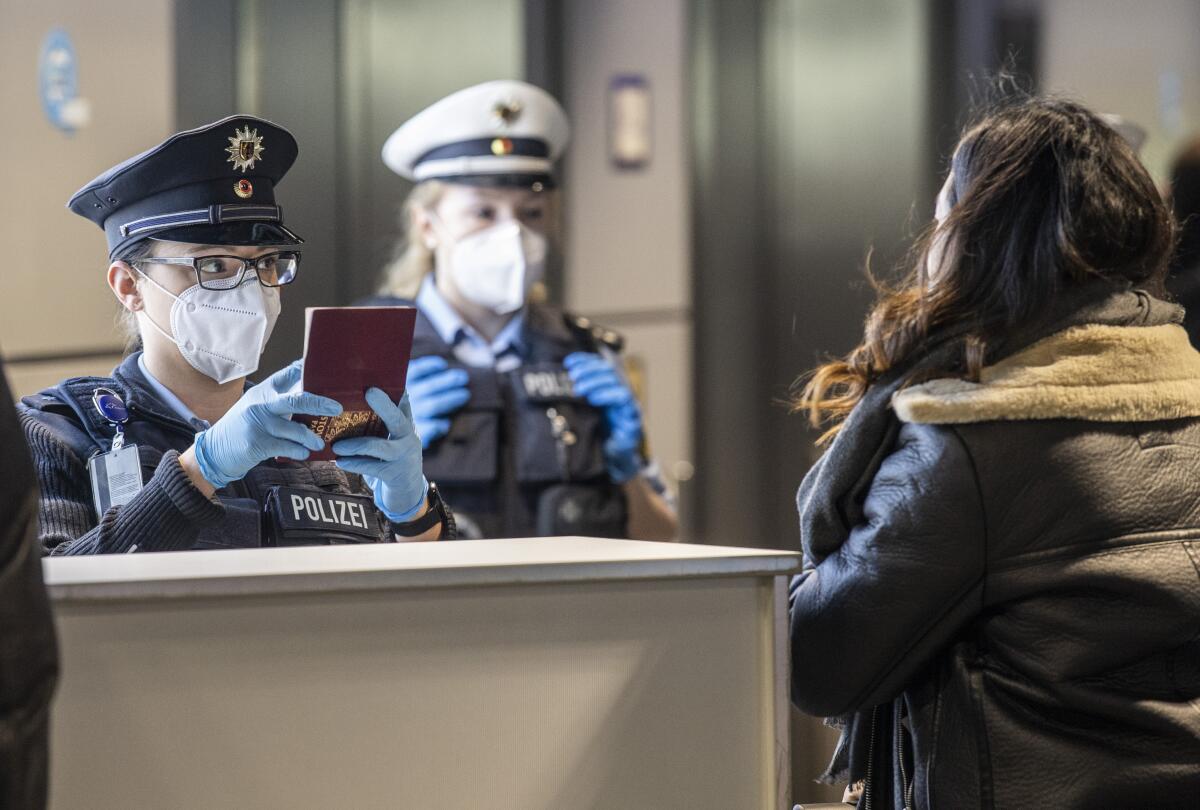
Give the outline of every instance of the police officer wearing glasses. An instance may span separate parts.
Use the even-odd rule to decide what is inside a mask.
[[[107,280],[140,347],[106,378],[73,378],[22,401],[18,412],[36,463],[41,491],[40,540],[50,554],[79,554],[427,539],[454,536],[454,521],[422,473],[421,450],[406,398],[397,403],[375,388],[366,397],[390,431],[389,437],[349,439],[335,443],[336,462],[305,461],[324,442],[305,426],[290,420],[293,414],[337,417],[341,404],[300,390],[301,364],[295,363],[254,386],[249,381],[280,312],[281,289],[297,278],[302,240],[285,226],[274,190],[298,155],[292,134],[266,120],[238,115],[180,134],[102,174],[74,195],[68,208],[104,229],[110,250]]]

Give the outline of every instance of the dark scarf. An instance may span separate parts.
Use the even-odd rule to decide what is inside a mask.
[[[848,417],[830,447],[803,479],[797,498],[806,571],[821,563],[847,541],[851,529],[865,521],[861,504],[884,458],[893,451],[900,423],[891,407],[892,396],[914,378],[921,379],[924,373],[953,367],[962,355],[962,332],[945,335],[915,362],[888,372],[872,384]],[[1082,325],[1154,326],[1183,321],[1182,308],[1126,286],[1098,282],[1060,293],[1051,312],[1036,324],[1019,330],[988,358],[991,363],[1065,329]],[[833,760],[821,780],[842,783],[864,778],[872,712],[869,708],[856,714],[826,721],[844,729]],[[877,714],[889,720],[896,715],[890,708]],[[793,580],[793,592],[807,574],[803,572]]]

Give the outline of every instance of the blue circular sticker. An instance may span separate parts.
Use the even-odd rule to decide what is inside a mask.
[[[93,399],[95,406],[101,415],[111,423],[121,424],[129,420],[128,411],[122,400],[114,393],[105,393],[97,392]]]
[[[50,31],[43,42],[39,62],[39,89],[43,110],[50,123],[64,132],[73,133],[76,128],[76,122],[72,113],[77,111],[77,105],[72,104],[78,98],[78,78],[76,53],[70,38],[65,29],[57,28]]]

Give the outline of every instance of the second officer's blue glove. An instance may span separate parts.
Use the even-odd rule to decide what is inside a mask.
[[[449,416],[464,406],[470,399],[467,372],[461,369],[451,369],[444,358],[436,356],[425,356],[412,359],[408,368],[406,390],[410,397],[415,426],[423,448],[427,448],[435,441],[448,433],[451,423]]]
[[[574,353],[565,358],[564,364],[572,381],[575,394],[584,398],[594,407],[601,409],[605,415],[608,435],[604,445],[604,451],[610,477],[616,483],[624,483],[636,477],[641,469],[643,460],[640,453],[643,435],[642,418],[640,408],[632,392],[611,364],[599,355],[590,353]]]
[[[226,414],[209,428],[196,435],[194,447],[195,457],[202,476],[217,489],[244,477],[252,467],[275,456],[304,461],[311,452],[324,448],[324,441],[304,425],[291,421],[290,417],[296,413],[317,416],[336,416],[342,412],[342,406],[333,399],[294,390],[301,378],[301,362],[297,361],[248,390]]]
[[[414,519],[426,503],[428,484],[422,472],[422,445],[416,433],[407,392],[397,405],[380,388],[369,388],[364,398],[390,431],[388,438],[362,437],[340,440],[331,447],[338,456],[336,463],[342,469],[362,475],[373,492],[376,505],[393,523],[403,523]]]

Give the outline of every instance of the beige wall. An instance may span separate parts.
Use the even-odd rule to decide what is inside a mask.
[[[605,0],[569,0],[564,5],[565,103],[572,117],[573,142],[566,159],[567,254],[564,297],[570,309],[587,314],[626,336],[629,355],[646,368],[646,425],[653,450],[669,479],[689,475],[692,431],[690,200],[688,177],[687,103],[688,99],[686,0]],[[611,167],[608,151],[608,85],[614,74],[638,73],[648,79],[652,100],[653,156],[644,171],[622,172]]]
[[[1043,87],[1046,91],[1071,94],[1099,111],[1119,114],[1143,126],[1150,134],[1142,153],[1144,161],[1156,179],[1163,180],[1180,142],[1200,131],[1200,5],[1193,0],[1144,0],[1135,4],[1122,0],[1049,0],[1043,4]],[[1178,108],[1162,104],[1161,85],[1165,76],[1177,77],[1181,93]]]
[[[115,304],[103,280],[106,252],[103,236],[95,226],[67,211],[64,204],[74,191],[108,167],[160,141],[171,131],[173,119],[173,33],[171,0],[39,0],[0,0],[0,105],[5,123],[4,146],[0,151],[0,188],[5,189],[0,206],[0,242],[11,259],[0,275],[0,345],[6,357],[120,350],[121,341],[113,325]],[[92,124],[71,135],[58,131],[43,116],[38,90],[38,58],[43,39],[53,27],[65,27],[74,42],[79,69],[79,93],[91,102]],[[114,357],[11,366],[10,374],[15,394],[25,393],[68,374],[110,369]]]

